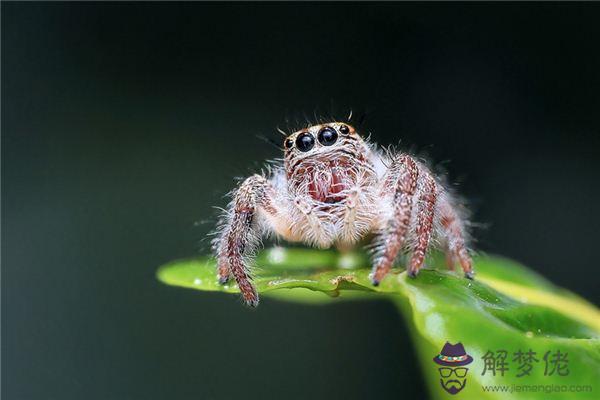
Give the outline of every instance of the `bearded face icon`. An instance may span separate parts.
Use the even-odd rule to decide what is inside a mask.
[[[442,386],[447,392],[451,394],[456,394],[465,387],[466,381],[466,373],[468,372],[468,368],[462,367],[440,367],[439,372],[441,377],[440,381]]]
[[[447,341],[439,355],[433,358],[433,361],[439,365],[440,383],[443,389],[449,393],[454,395],[461,391],[466,386],[466,376],[469,369],[465,366],[471,363],[473,359],[470,355],[466,354],[464,347],[460,342],[453,345]]]

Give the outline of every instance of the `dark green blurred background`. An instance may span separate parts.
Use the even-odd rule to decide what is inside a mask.
[[[157,265],[208,250],[205,234],[213,228],[215,206],[224,206],[223,194],[232,188],[234,178],[259,169],[262,160],[278,156],[278,151],[255,136],[262,135],[279,139],[274,128],[306,113],[366,113],[364,128],[378,143],[414,145],[445,165],[462,193],[472,200],[476,220],[489,226],[476,232],[478,248],[520,260],[555,281],[599,304],[597,256],[599,216],[600,52],[599,4],[424,4],[420,5],[298,4],[47,4],[2,2],[2,398],[6,399],[179,399],[378,398],[423,398],[424,388],[406,328],[391,305],[381,302],[312,307],[265,300],[255,313],[243,308],[235,297],[164,287],[153,278]]]

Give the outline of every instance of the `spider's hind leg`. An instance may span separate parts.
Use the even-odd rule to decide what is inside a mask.
[[[445,243],[446,259],[453,262],[458,262],[463,270],[465,277],[472,279],[474,278],[474,272],[472,264],[472,260],[468,252],[465,239],[466,235],[464,223],[449,199],[445,196],[442,196],[438,204],[438,211],[440,215],[441,228]],[[452,270],[454,266],[449,264],[449,268]]]
[[[445,256],[446,265],[450,271],[454,271],[455,269],[456,262],[454,254],[450,250],[447,243],[444,243],[443,249]]]

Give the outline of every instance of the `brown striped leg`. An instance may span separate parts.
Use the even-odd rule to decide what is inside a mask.
[[[243,298],[247,305],[254,307],[258,305],[258,295],[252,283],[244,261],[243,256],[248,245],[251,226],[254,213],[252,209],[236,210],[231,222],[232,226],[225,240],[224,250],[219,259],[219,274],[223,267],[224,263],[227,262],[229,270],[235,279],[237,283]],[[220,276],[218,281],[222,281],[222,276]]]
[[[218,282],[222,285],[226,284],[229,280],[231,276],[231,270],[230,272],[229,262],[228,262],[226,257],[225,256],[222,260],[220,256],[218,260],[217,270]]]
[[[383,194],[393,192],[394,194],[394,213],[391,220],[386,222],[386,226],[381,230],[380,237],[376,239],[383,246],[382,253],[377,259],[374,265],[372,276],[372,282],[376,287],[390,270],[399,252],[403,247],[410,220],[412,208],[412,201],[416,188],[419,171],[418,166],[410,156],[402,155],[389,166],[388,175],[384,182]]]
[[[223,233],[220,239],[217,251],[219,282],[225,283],[231,274],[235,278],[245,303],[250,306],[257,307],[259,300],[258,294],[252,283],[252,279],[248,271],[248,267],[245,262],[245,256],[253,251],[259,240],[254,224],[254,219],[259,207],[269,213],[276,213],[273,204],[273,190],[269,182],[263,176],[255,175],[244,181],[235,194]]]
[[[456,263],[454,254],[450,250],[447,244],[444,245],[444,250],[446,262],[447,266],[449,270],[454,271],[455,269],[455,265]]]
[[[448,248],[447,253],[447,257],[458,260],[459,263],[464,272],[465,276],[470,279],[473,279],[474,273],[472,266],[472,261],[466,248],[464,236],[464,228],[462,222],[451,204],[447,201],[443,201],[439,208],[441,216],[441,221]]]
[[[408,275],[412,277],[416,277],[423,263],[426,254],[433,229],[433,224],[435,209],[435,205],[437,194],[437,190],[435,181],[431,175],[427,174],[422,179],[424,180],[419,199],[417,210],[416,244],[412,250],[412,254],[408,268]]]

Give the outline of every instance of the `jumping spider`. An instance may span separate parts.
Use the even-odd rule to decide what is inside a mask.
[[[459,205],[437,177],[422,163],[407,154],[391,151],[381,151],[357,134],[353,127],[344,123],[333,122],[313,126],[293,133],[284,139],[284,164],[274,168],[266,175],[254,175],[246,179],[233,194],[233,199],[221,222],[214,248],[218,262],[218,280],[223,285],[233,276],[239,287],[245,303],[254,307],[258,305],[259,299],[249,271],[249,257],[255,250],[262,236],[273,234],[292,242],[301,242],[320,248],[347,248],[355,245],[368,235],[373,235],[371,246],[373,257],[372,283],[377,286],[390,270],[398,254],[409,253],[407,272],[410,277],[416,277],[432,241],[444,249],[449,269],[454,269],[454,264],[458,261],[467,278],[473,279],[472,263],[466,244],[466,222],[459,211]]]

